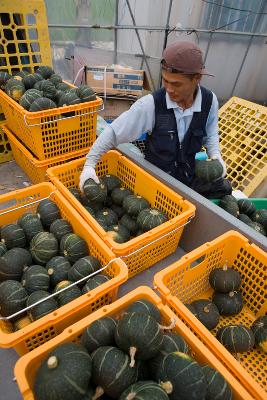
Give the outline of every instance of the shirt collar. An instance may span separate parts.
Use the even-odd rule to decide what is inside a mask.
[[[189,109],[184,110],[184,112],[199,112],[201,111],[202,95],[201,90],[199,85],[196,97],[192,105]],[[167,109],[171,109],[171,108],[175,109],[176,108],[180,110],[182,110],[177,104],[177,103],[171,100],[167,92],[166,93],[166,101]]]

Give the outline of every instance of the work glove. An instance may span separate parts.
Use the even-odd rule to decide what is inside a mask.
[[[213,156],[210,158],[214,160],[216,159],[220,162],[223,168],[223,174],[222,172],[221,178],[224,178],[226,176],[227,172],[227,168],[225,163],[222,158],[220,154],[218,154]]]
[[[90,166],[87,166],[85,165],[81,174],[80,177],[79,187],[82,193],[83,193],[83,188],[85,181],[89,179],[93,179],[96,183],[99,183],[99,179],[97,176],[94,168]]]

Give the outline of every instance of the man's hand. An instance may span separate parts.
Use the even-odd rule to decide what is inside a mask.
[[[226,165],[221,156],[222,155],[214,155],[216,156],[212,156],[211,159],[215,160],[216,159],[220,162],[223,168],[223,172],[221,176],[221,178],[224,178],[225,177],[227,173],[227,169]]]
[[[93,167],[87,166],[85,165],[81,174],[80,177],[79,187],[82,193],[83,193],[83,188],[85,181],[89,179],[93,179],[96,183],[99,183],[99,179],[96,174],[95,170]]]

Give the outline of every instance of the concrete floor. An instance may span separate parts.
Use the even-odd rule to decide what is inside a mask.
[[[14,160],[0,164],[0,195],[17,189],[24,188],[30,185],[31,185],[31,183],[29,179],[22,169],[18,166]]]

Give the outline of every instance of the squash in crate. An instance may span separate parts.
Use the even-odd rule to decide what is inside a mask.
[[[54,235],[52,233],[46,232],[41,232],[36,234],[33,238],[30,243],[30,252],[34,261],[38,264],[43,265],[44,265],[53,257],[57,255],[58,251],[58,242]]]
[[[25,234],[27,240],[29,243],[36,234],[44,231],[42,224],[38,215],[31,212],[25,212],[18,220],[18,224],[23,230]]]
[[[254,214],[253,213],[251,217],[253,221],[261,224],[267,232],[267,210],[265,209],[259,209]]]
[[[117,188],[121,187],[121,183],[120,179],[116,176],[111,174],[107,174],[103,176],[102,177],[103,183],[106,185],[108,194],[109,194],[116,188]],[[80,91],[80,88],[79,89]]]
[[[17,80],[17,79],[12,78],[8,80],[5,86],[5,90],[8,96],[12,98],[13,100],[18,101],[19,101],[23,94],[25,93],[26,89],[22,81]]]
[[[145,209],[149,208],[149,203],[146,199],[141,196],[137,195],[128,195],[123,201],[123,207],[125,210],[130,216],[137,217],[140,212]]]
[[[6,317],[10,316],[19,311],[24,310],[28,296],[27,291],[23,287],[20,282],[13,280],[6,280],[0,284],[0,312],[1,316]],[[18,318],[22,317],[20,315]]]
[[[23,248],[12,248],[5,253],[0,259],[0,282],[8,279],[11,280],[15,280],[20,281],[24,268],[30,266],[32,263],[32,257],[29,251]]]
[[[243,300],[241,292],[233,291],[228,293],[224,293],[214,292],[212,300],[213,300],[219,311],[220,315],[230,316],[231,315],[235,315],[239,313],[242,309],[243,307]]]
[[[116,213],[112,210],[108,208],[104,208],[96,213],[95,219],[98,221],[101,226],[109,226],[116,225],[118,222],[118,217]]]
[[[151,302],[150,301],[145,299],[146,298],[142,298],[140,299],[135,301],[131,303],[129,307],[126,309],[126,313],[130,313],[134,312],[141,313],[149,314],[152,317],[159,323],[161,323],[161,316],[160,312],[156,306]]]
[[[59,242],[65,234],[73,233],[73,230],[71,225],[67,220],[63,219],[55,219],[50,226],[50,233],[54,234],[54,235]]]
[[[139,226],[136,220],[131,217],[127,214],[124,214],[120,220],[120,225],[122,225],[126,227],[130,233],[131,235],[135,235],[139,228]]]
[[[68,272],[68,279],[71,281],[75,282],[97,271],[101,266],[99,262],[95,257],[91,256],[88,256],[81,258],[75,262]],[[77,285],[80,286],[84,286],[85,282],[84,281]]]
[[[52,109],[57,107],[56,103],[50,99],[45,97],[41,97],[33,101],[29,109],[30,112],[38,112],[43,110]]]
[[[4,255],[8,250],[6,246],[3,242],[0,241],[0,256],[1,258],[3,254]]]
[[[257,346],[258,347],[267,354],[267,316],[265,315],[256,319],[253,323],[251,327],[251,329],[255,337],[255,342]]]
[[[19,101],[20,105],[27,110],[29,110],[31,105],[36,99],[41,98],[43,97],[43,93],[39,90],[35,89],[28,89],[22,96]]]
[[[34,88],[35,84],[43,80],[43,78],[40,74],[36,73],[32,73],[34,74],[29,74],[25,75],[22,79],[22,83],[24,84],[26,90]]]
[[[122,206],[123,204],[124,199],[130,195],[133,195],[133,192],[129,189],[124,187],[114,188],[111,194],[111,196],[113,203],[119,206]]]
[[[26,243],[26,238],[25,234],[23,230],[19,225],[14,223],[10,223],[1,227],[0,234],[1,238],[1,242],[5,244],[8,249],[16,248],[25,247]]]
[[[215,328],[218,325],[220,316],[219,311],[217,307],[214,303],[209,300],[205,299],[194,300],[190,305],[194,311],[193,313],[201,322],[206,328],[210,330]]]
[[[86,348],[89,353],[91,353],[101,346],[111,346],[115,345],[114,333],[117,326],[117,321],[110,317],[104,317],[94,322],[83,331],[81,338],[81,344]]]
[[[140,381],[135,383],[130,386],[123,392],[119,398],[119,400],[132,400],[136,399],[141,400],[149,400],[153,399],[160,400],[168,400],[169,398],[165,390],[157,383],[153,381]]]
[[[94,289],[110,280],[110,279],[107,275],[103,274],[99,274],[91,278],[89,278],[85,285],[84,285],[82,289],[82,293],[84,294]]]
[[[49,228],[53,221],[57,220],[55,219],[60,219],[60,211],[56,203],[55,203],[49,199],[43,199],[38,205],[36,210],[37,214],[40,218],[42,223],[45,228]]]
[[[77,285],[73,285],[73,286],[59,293],[56,297],[59,306],[62,306],[81,296],[81,291],[78,287]],[[62,289],[66,288],[72,284],[74,282],[69,281],[65,280],[67,281],[62,281],[57,284],[54,290],[54,294],[55,293]]]
[[[77,93],[83,103],[84,102],[92,101],[96,100],[96,95],[93,89],[87,85],[82,85],[77,89]]]
[[[205,376],[205,380],[207,384],[207,391],[205,399],[208,400],[232,400],[232,392],[231,388],[228,383],[222,375],[217,371],[208,365],[204,365],[203,367],[202,365],[202,370]]]
[[[166,214],[159,210],[157,209],[150,208],[146,209],[143,209],[139,214],[137,218],[137,223],[142,230],[144,232],[148,231],[162,224],[168,220],[168,218]]]
[[[52,287],[56,286],[59,282],[63,281],[68,279],[68,272],[71,267],[70,263],[65,257],[61,256],[56,256],[52,258],[47,262],[46,267],[48,274],[50,278],[50,282]]]
[[[79,260],[79,259],[88,255],[89,249],[88,251],[88,246],[85,240],[76,234],[74,233],[69,233],[62,237],[61,241],[60,242],[60,255],[64,256],[70,263],[74,263]]]
[[[232,353],[237,353],[244,352],[248,351],[252,349],[255,343],[255,339],[252,330],[240,324],[241,325],[228,325],[220,328],[217,332],[216,337],[226,348],[228,350]]]
[[[127,228],[123,225],[119,224],[121,225],[116,225],[108,227],[107,228],[107,236],[108,236],[113,240],[118,243],[123,243],[127,242],[130,238],[130,233]]]
[[[31,265],[30,267],[26,269],[22,277],[22,285],[26,290],[29,294],[35,291],[40,290],[48,291],[50,286],[50,278],[48,273],[46,269],[43,267],[39,265]]]
[[[227,293],[238,290],[241,284],[241,277],[240,273],[236,270],[232,268],[228,268],[227,263],[225,263],[222,268],[214,268],[209,275],[209,282],[211,286],[214,290],[219,292],[222,293]]]
[[[36,73],[40,74],[44,79],[46,79],[50,78],[51,75],[54,74],[54,70],[49,66],[44,66],[42,65],[37,68]]]
[[[57,90],[52,82],[48,80],[43,80],[39,82],[37,82],[34,86],[34,88],[42,92],[43,94],[42,98],[47,98],[51,100],[53,100],[57,92]]]
[[[239,209],[240,214],[245,214],[250,217],[256,210],[256,208],[254,204],[248,199],[239,199],[237,202]]]
[[[6,84],[8,80],[12,78],[12,76],[6,72],[4,71],[0,71],[0,89],[4,89]]]
[[[50,313],[54,311],[58,308],[58,306],[57,302],[54,297],[45,300],[50,294],[48,292],[41,290],[37,290],[39,291],[34,291],[28,298],[26,303],[27,307],[32,305],[41,300],[44,300],[44,301],[34,306],[27,311],[29,317],[30,317],[31,321],[33,321],[37,320]]]
[[[102,181],[100,177],[100,183],[96,183],[93,179],[88,179],[84,184],[83,188],[85,196],[91,201],[94,202],[98,203],[102,203],[106,200],[107,194],[107,188],[103,181]]]
[[[62,83],[62,79],[60,75],[56,74],[52,74],[49,78],[50,81],[56,86],[60,83]]]

